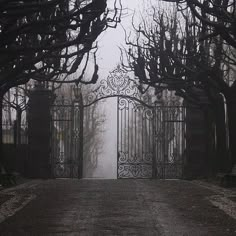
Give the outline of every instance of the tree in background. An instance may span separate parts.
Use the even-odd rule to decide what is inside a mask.
[[[84,163],[83,168],[85,177],[93,177],[95,171],[98,166],[98,162],[99,162],[98,158],[101,153],[103,145],[102,135],[104,131],[104,124],[106,120],[106,117],[101,108],[102,107],[98,105],[99,103],[96,103],[92,105],[87,107],[85,105],[84,109],[83,132],[83,159]],[[83,88],[83,99],[86,100],[89,96],[91,92],[92,88],[88,86]],[[100,100],[100,105],[101,105],[102,100],[101,102]]]
[[[5,94],[3,102],[3,141],[6,143],[14,143],[15,145],[19,145],[23,143],[27,143],[26,136],[27,138],[27,127],[26,123],[27,119],[26,114],[28,99],[28,92],[27,85],[22,85],[12,88]]]

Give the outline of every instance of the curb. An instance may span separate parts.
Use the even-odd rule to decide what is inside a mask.
[[[236,188],[230,188],[232,189],[222,187],[218,185],[204,181],[198,180],[195,180],[191,181],[191,182],[200,186],[208,189],[216,193],[217,194],[223,195],[227,195],[231,196],[232,195],[236,195]]]
[[[39,181],[39,179],[35,180],[36,179],[30,180],[28,179],[27,181],[20,183],[11,187],[0,189],[0,194],[3,193],[10,193],[15,191],[18,190],[25,188],[31,188],[36,186],[40,184],[40,182],[41,184],[43,180],[40,179]]]

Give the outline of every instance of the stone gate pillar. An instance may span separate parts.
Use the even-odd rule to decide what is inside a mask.
[[[28,112],[29,132],[29,157],[27,163],[27,173],[28,177],[35,178],[47,178],[51,177],[50,151],[50,107],[52,100],[52,92],[41,85],[37,85],[29,94],[29,108]]]
[[[186,157],[184,168],[184,177],[188,179],[203,178],[209,176],[211,171],[212,158],[214,158],[214,144],[213,142],[211,122],[209,121],[210,117],[209,108],[209,102],[207,97],[203,91],[199,89],[195,89],[194,92],[198,97],[200,106],[196,106],[190,103],[185,101],[186,111]]]
[[[188,179],[193,179],[207,176],[208,165],[207,146],[208,142],[207,139],[208,137],[206,127],[205,114],[200,108],[186,105],[186,110],[186,158],[184,168],[184,177]]]

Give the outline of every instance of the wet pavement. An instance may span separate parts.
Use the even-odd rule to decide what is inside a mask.
[[[91,236],[114,235],[163,235],[172,236],[177,235],[189,236],[211,235],[213,236],[236,235],[236,203],[234,200],[236,196],[236,192],[231,190],[226,190],[196,181],[191,182],[187,181],[173,180],[96,180],[59,179],[55,180],[34,180],[18,186],[14,188],[7,189],[0,191],[0,235],[71,235]]]

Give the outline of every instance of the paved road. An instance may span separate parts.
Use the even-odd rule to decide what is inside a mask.
[[[197,236],[206,235],[213,236],[236,235],[236,211],[234,197],[231,192],[222,193],[202,187],[195,183],[185,181],[137,180],[72,180],[60,179],[42,181],[36,180],[9,190],[0,192],[0,235],[67,235],[91,236],[114,235],[136,235],[149,236],[153,235],[182,236]],[[224,203],[226,196],[228,201]]]

